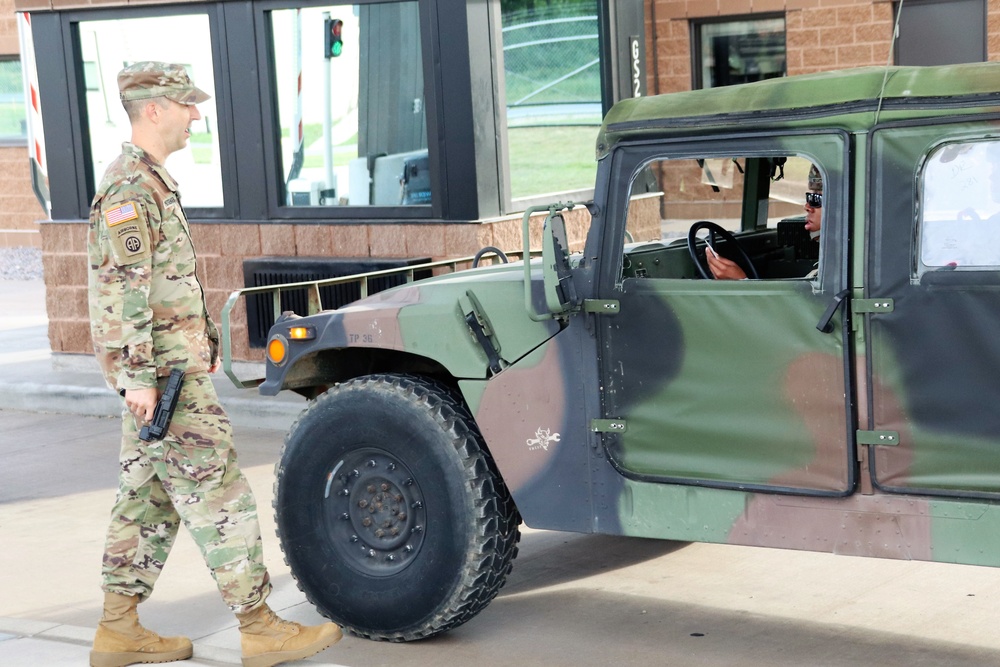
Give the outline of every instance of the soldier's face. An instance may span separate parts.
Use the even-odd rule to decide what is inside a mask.
[[[806,221],[804,226],[806,230],[813,233],[817,233],[821,230],[822,218],[822,210],[821,206],[814,206],[807,202],[804,207],[806,217]]]
[[[163,115],[161,123],[161,130],[166,148],[171,153],[186,147],[190,135],[190,127],[192,122],[201,118],[200,113],[195,105],[185,105],[168,99],[169,104]]]

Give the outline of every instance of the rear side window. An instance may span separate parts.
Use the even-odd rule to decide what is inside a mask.
[[[1000,141],[977,141],[961,143],[950,143],[938,147],[928,156],[920,182],[919,274],[929,270],[996,269],[1000,266]]]

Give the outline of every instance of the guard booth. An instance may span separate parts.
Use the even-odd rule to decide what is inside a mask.
[[[52,347],[55,352],[90,353],[86,300],[86,235],[90,201],[101,176],[131,132],[118,98],[116,75],[124,65],[145,59],[185,64],[197,85],[213,97],[198,107],[204,119],[193,124],[188,148],[171,155],[165,165],[179,185],[199,256],[200,272],[212,313],[217,315],[229,292],[263,276],[295,276],[300,268],[312,278],[339,275],[346,267],[376,270],[423,260],[470,256],[486,245],[509,251],[520,247],[520,212],[532,204],[558,199],[584,201],[592,197],[597,129],[604,114],[617,99],[646,92],[644,4],[614,0],[540,3],[533,12],[511,10],[498,0],[399,0],[345,4],[291,0],[230,0],[163,4],[18,0],[26,60],[26,75],[40,102],[41,120],[33,130],[44,139],[44,160],[34,160],[41,194],[52,218],[42,225]],[[235,359],[260,358],[250,344],[261,336],[248,328],[245,313],[235,313]],[[581,211],[569,222],[576,238],[582,240],[589,219]]]

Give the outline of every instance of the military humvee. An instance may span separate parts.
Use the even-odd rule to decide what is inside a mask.
[[[583,210],[559,203],[546,209],[540,260],[526,248],[537,209],[525,213],[523,260],[435,276],[369,296],[338,310],[320,311],[317,284],[310,285],[314,314],[283,314],[270,331],[263,395],[291,389],[312,399],[289,433],[276,472],[275,509],[283,551],[302,590],[321,612],[363,636],[396,641],[432,636],[467,621],[493,600],[513,564],[521,522],[545,529],[751,545],[880,557],[1000,566],[1000,63],[932,68],[859,69],[623,101],[608,113],[597,140],[598,173],[582,252],[571,252],[565,219]],[[805,230],[803,204],[811,169],[822,179],[821,230]],[[715,280],[706,265],[706,247],[738,262],[749,280]]]

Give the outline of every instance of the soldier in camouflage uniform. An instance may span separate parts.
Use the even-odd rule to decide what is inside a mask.
[[[163,638],[139,625],[136,604],[150,595],[183,520],[200,549],[224,599],[239,619],[245,666],[263,667],[312,655],[340,640],[341,630],[332,622],[310,628],[280,620],[264,603],[271,587],[262,556],[262,546],[254,496],[237,463],[229,421],[219,402],[209,374],[219,367],[218,332],[209,315],[196,270],[195,253],[177,185],[162,164],[169,154],[186,146],[191,122],[201,117],[195,105],[210,97],[195,87],[182,66],[142,61],[123,70],[118,77],[121,98],[132,125],[132,140],[123,144],[122,154],[109,166],[93,200],[88,241],[90,319],[96,355],[109,386],[125,395],[119,484],[103,560],[104,615],[98,627],[90,662],[93,667],[117,667],[138,662],[167,662],[192,656],[192,644],[186,637]],[[151,419],[158,397],[172,368],[182,368],[186,374],[169,431],[162,441],[146,442],[138,438],[141,425]]]
[[[822,224],[822,201],[823,183],[821,174],[816,166],[812,165],[808,173],[806,199],[804,207],[805,219],[804,229],[808,231],[813,241],[818,242]],[[708,266],[714,277],[721,280],[742,280],[747,278],[745,273],[736,262],[716,254],[714,248],[708,248],[705,255]],[[814,279],[818,272],[818,262],[804,278]]]

